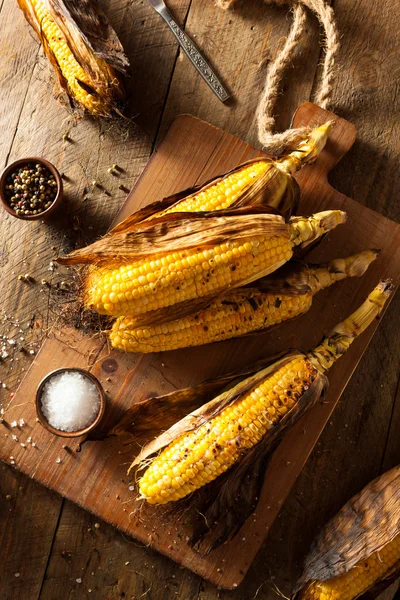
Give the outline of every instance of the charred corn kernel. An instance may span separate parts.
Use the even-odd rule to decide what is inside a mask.
[[[112,347],[129,352],[139,352],[144,353],[166,351],[179,348],[195,346],[224,340],[258,330],[273,326],[306,312],[311,305],[313,295],[309,294],[290,296],[267,294],[257,291],[238,293],[224,300],[216,301],[208,308],[195,315],[166,323],[161,326],[151,326],[144,329],[135,327],[135,317],[121,317],[114,323],[109,335]]]
[[[180,436],[156,457],[139,482],[140,495],[152,504],[162,504],[180,499],[213,480],[232,466],[250,448],[259,442],[266,433],[280,420],[284,413],[294,405],[299,397],[315,378],[317,371],[308,360],[300,356],[289,362],[250,390],[244,397],[221,411],[221,413],[193,432]],[[272,414],[269,410],[275,401],[279,409]],[[294,377],[298,383],[293,383]]]
[[[96,84],[87,75],[75,57],[68,44],[64,34],[53,19],[43,0],[31,0],[30,3],[35,14],[39,25],[41,34],[54,56],[61,73],[65,79],[71,96],[79,102],[93,115],[109,115],[110,109],[104,102],[99,95],[88,93],[87,88],[95,88]],[[106,65],[105,61],[93,54],[92,58],[103,70]],[[120,83],[117,77],[111,78],[108,84],[110,88],[113,86],[119,87]],[[91,52],[88,46],[86,51]]]
[[[162,255],[154,255],[151,260],[147,258],[132,264],[125,264],[115,268],[103,268],[89,274],[86,281],[85,296],[85,306],[102,314],[118,316],[127,315],[137,315],[193,299],[211,295],[216,295],[221,291],[236,287],[243,282],[253,281],[274,271],[290,259],[293,253],[293,247],[314,240],[346,219],[345,214],[340,211],[327,211],[308,218],[296,217],[285,225],[287,234],[272,236],[258,235],[241,240],[229,241],[211,248],[200,247]],[[143,276],[151,272],[154,280],[150,283]],[[121,291],[121,283],[126,284],[126,291]],[[155,269],[150,265],[155,262]],[[130,298],[130,292],[134,297]]]
[[[161,326],[149,326],[145,329],[135,326],[135,317],[121,317],[116,320],[109,335],[112,347],[129,352],[139,352],[144,353],[166,351],[179,348],[195,346],[224,340],[274,326],[293,318],[309,310],[314,294],[323,289],[346,277],[361,276],[378,254],[376,251],[367,251],[344,259],[335,259],[326,265],[309,269],[301,265],[294,267],[292,273],[306,273],[309,284],[309,291],[305,293],[285,293],[284,286],[281,293],[269,293],[265,291],[253,289],[239,289],[211,303],[209,307],[192,315],[165,323]]]
[[[370,555],[367,559],[363,560],[358,563],[346,573],[325,581],[312,581],[299,593],[299,600],[352,600],[357,598],[375,584],[387,576],[391,570],[400,560],[400,533],[394,539],[378,551]]]

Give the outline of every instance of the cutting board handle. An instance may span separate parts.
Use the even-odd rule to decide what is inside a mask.
[[[334,124],[325,148],[312,168],[321,172],[319,176],[327,178],[328,174],[353,145],[356,138],[356,129],[354,125],[331,112],[325,110],[310,102],[306,102],[298,108],[293,117],[293,127],[308,125],[314,127],[333,119]]]

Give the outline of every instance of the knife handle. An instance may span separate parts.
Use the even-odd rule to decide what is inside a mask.
[[[208,64],[203,56],[196,46],[183,30],[181,29],[167,9],[163,7],[162,11],[159,11],[161,15],[167,23],[186,55],[195,67],[204,80],[221,101],[224,102],[229,98],[229,94],[217,76]]]

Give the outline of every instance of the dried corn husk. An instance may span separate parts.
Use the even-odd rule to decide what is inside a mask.
[[[86,81],[76,80],[82,89],[96,100],[96,107],[92,111],[87,104],[84,108],[97,116],[112,116],[112,114],[121,114],[125,95],[121,74],[125,74],[129,63],[122,46],[115,32],[104,13],[100,8],[96,0],[81,0],[77,2],[71,0],[40,0],[61,33],[76,61],[83,70],[87,79]],[[78,104],[77,98],[72,93],[62,67],[55,56],[53,42],[48,40],[43,32],[43,28],[32,0],[18,0],[19,5],[28,21],[35,31],[57,75],[61,88],[66,91],[73,106]]]
[[[325,581],[346,573],[358,563],[366,559],[374,553],[380,550],[400,533],[400,466],[397,466],[376,479],[369,484],[346,504],[337,515],[330,520],[317,536],[305,561],[303,574],[297,583],[293,598],[297,598],[297,592],[312,580]],[[385,587],[385,582],[378,582],[376,587],[370,589],[365,597],[372,598]],[[388,574],[388,585],[395,576],[400,574],[400,563],[396,568]]]
[[[222,243],[227,239],[234,240],[259,235],[287,235],[287,228],[282,217],[271,213],[268,207],[257,208],[247,207],[226,211],[195,213],[171,213],[154,220],[137,221],[137,213],[129,217],[99,240],[86,247],[72,252],[68,255],[57,259],[59,263],[67,265],[78,264],[111,264],[126,260],[133,261],[163,252],[173,252],[198,247],[212,246]]]

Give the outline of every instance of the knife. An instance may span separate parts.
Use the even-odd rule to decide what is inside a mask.
[[[166,22],[186,55],[195,67],[201,76],[219,99],[224,102],[229,98],[229,94],[213,70],[208,64],[203,56],[191,39],[187,35],[179,26],[176,22],[166,6],[163,0],[147,0],[150,4],[160,15]]]

